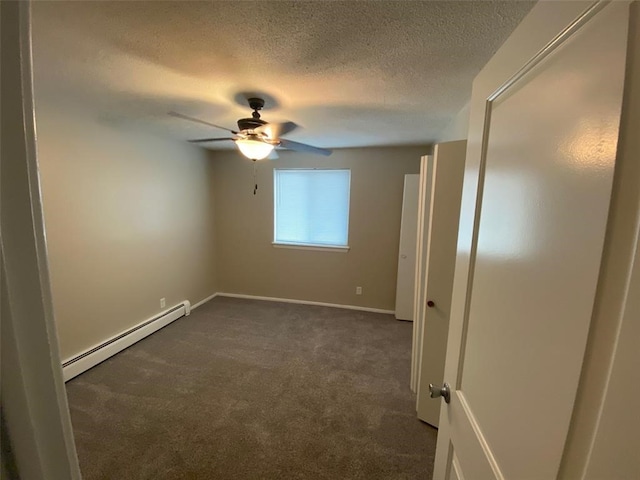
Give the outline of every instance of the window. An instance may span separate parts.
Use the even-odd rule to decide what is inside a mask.
[[[350,193],[350,169],[274,169],[274,244],[311,246],[310,247],[348,248],[349,203]]]

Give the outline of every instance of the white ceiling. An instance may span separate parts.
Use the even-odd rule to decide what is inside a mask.
[[[36,95],[84,103],[112,121],[137,124],[180,139],[226,135],[224,131],[217,131],[165,115],[171,109],[235,129],[235,120],[250,113],[244,102],[244,93],[265,94],[268,103],[262,117],[268,121],[291,120],[304,127],[286,137],[324,147],[423,144],[432,142],[470,98],[471,81],[532,6],[534,2],[461,1],[264,1],[170,2],[33,2],[34,71]],[[213,143],[211,148],[222,148],[222,143]]]

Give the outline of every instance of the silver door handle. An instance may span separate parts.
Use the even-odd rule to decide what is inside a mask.
[[[443,387],[432,384],[429,384],[430,398],[436,398],[440,397],[444,398],[445,401],[448,405],[450,402],[450,387],[448,383],[444,383]]]

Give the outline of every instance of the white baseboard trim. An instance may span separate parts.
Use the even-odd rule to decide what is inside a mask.
[[[191,306],[187,300],[177,305],[160,313],[160,314],[148,319],[129,329],[63,362],[63,377],[65,382],[86,371],[110,357],[166,326],[181,317],[189,314]]]
[[[194,309],[208,302],[217,296],[218,296],[218,293],[217,292],[207,297],[193,305],[192,305],[191,309]]]
[[[361,306],[337,304],[322,302],[310,301],[302,300],[271,297],[221,292],[217,292],[216,296],[225,297],[248,299],[297,304],[302,304],[328,307],[362,311],[387,314],[394,314],[396,311]]]
[[[395,314],[393,310],[380,309],[368,307],[291,299],[240,294],[217,292],[192,305],[187,300],[114,336],[99,344],[63,362],[63,377],[66,382],[86,371],[98,364],[157,331],[183,316],[189,315],[192,310],[199,307],[218,296],[287,303],[313,305],[386,314]]]

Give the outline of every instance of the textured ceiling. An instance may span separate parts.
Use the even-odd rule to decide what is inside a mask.
[[[243,94],[250,92],[262,93],[268,98],[263,118],[269,121],[291,120],[304,127],[287,138],[325,147],[418,144],[431,143],[469,99],[472,79],[532,7],[533,2],[453,1],[285,1],[255,1],[187,2],[33,2],[34,73],[37,98],[72,99],[90,106],[97,114],[114,122],[137,124],[180,139],[224,135],[224,131],[217,131],[165,115],[170,109],[233,128],[238,117],[248,116],[249,108],[243,105]],[[220,149],[222,143],[208,145]]]

